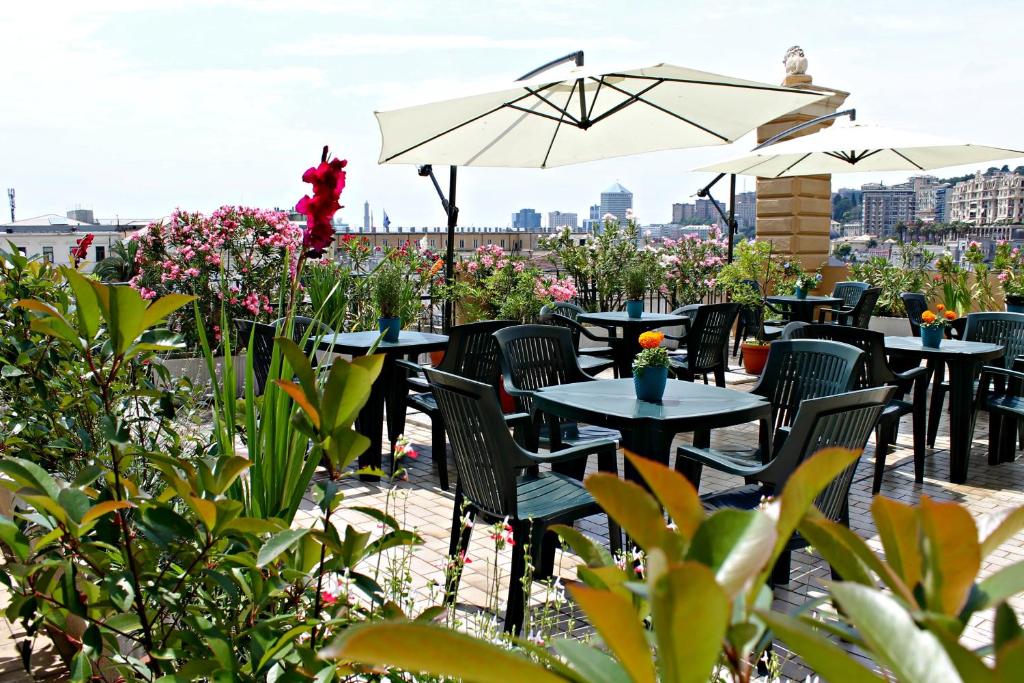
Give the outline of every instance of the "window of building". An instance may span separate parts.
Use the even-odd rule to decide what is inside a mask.
[[[465,245],[464,244],[464,240],[460,239],[459,242],[459,247],[460,249],[464,249]]]
[[[22,256],[26,256],[27,255],[26,251],[26,247],[18,247],[18,250]]]
[[[105,259],[105,246],[96,246],[95,249],[95,260],[97,263]]]
[[[473,247],[476,248],[478,247],[478,240],[476,239],[474,239],[473,243]]]
[[[44,246],[42,249],[42,253],[44,261],[48,263],[54,263],[54,248],[51,246]]]
[[[505,246],[505,240],[503,239],[501,240],[500,241],[500,245],[503,249]]]

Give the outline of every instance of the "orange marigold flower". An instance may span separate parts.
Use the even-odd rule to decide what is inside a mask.
[[[936,319],[937,315],[928,309],[921,314],[921,318],[922,322],[929,323],[933,323]]]
[[[941,313],[941,312],[945,311],[945,305],[940,303],[936,305],[936,310]]]
[[[647,349],[657,348],[663,340],[665,335],[663,333],[656,331],[649,331],[641,334],[639,338],[639,342],[642,348]]]
[[[957,314],[953,311],[946,311],[944,314],[945,319],[951,321],[957,319]]]

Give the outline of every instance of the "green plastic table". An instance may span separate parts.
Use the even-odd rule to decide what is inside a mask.
[[[794,295],[773,295],[765,298],[769,303],[787,306],[790,311],[791,321],[813,323],[814,309],[818,306],[826,305],[833,306],[843,303],[843,299],[831,296],[809,295],[802,299],[798,298]]]
[[[386,408],[388,435],[392,445],[404,431],[406,410],[405,399],[407,392],[406,371],[394,362],[399,357],[416,357],[422,353],[447,349],[448,337],[444,335],[409,331],[402,331],[397,342],[381,341],[375,353],[386,354],[380,375],[372,387],[369,399],[356,420],[356,430],[370,439],[371,444],[359,458],[360,467],[382,468],[382,429]],[[364,331],[321,336],[317,340],[320,349],[356,356],[366,355],[381,334],[375,331]],[[364,480],[375,480],[379,478],[366,476]]]
[[[668,465],[671,455],[672,442],[677,433],[693,432],[696,447],[710,446],[710,430],[742,424],[753,421],[771,421],[771,404],[759,396],[726,388],[669,379],[663,399],[659,404],[636,399],[632,378],[562,384],[541,389],[534,394],[534,410],[579,422],[616,429],[622,434],[622,446],[637,454]],[[627,460],[625,471],[626,478],[635,481],[640,478]]]
[[[584,313],[579,315],[578,320],[582,323],[587,323],[606,328],[622,328],[623,343],[612,345],[615,364],[621,378],[632,377],[632,361],[641,349],[638,338],[642,332],[662,327],[681,325],[687,316],[666,314],[644,312],[640,318],[631,318],[623,311]]]
[[[885,338],[886,352],[891,356],[924,360],[933,366],[944,363],[949,373],[949,389],[950,479],[951,483],[964,483],[967,478],[968,464],[976,417],[974,401],[974,382],[984,362],[1001,357],[1004,352],[1004,346],[996,344],[955,340],[943,340],[938,348],[925,347],[919,337],[903,336],[890,336]]]

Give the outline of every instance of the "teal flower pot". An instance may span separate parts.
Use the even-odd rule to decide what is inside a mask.
[[[923,326],[920,328],[922,345],[931,348],[939,348],[944,336],[944,327],[939,325],[932,326]]]
[[[634,371],[634,384],[636,396],[639,400],[656,403],[661,401],[667,384],[668,368],[664,367],[649,367]]]
[[[643,300],[628,300],[625,305],[628,318],[638,319],[642,317],[644,309],[644,304]]]
[[[798,286],[795,289],[794,294],[796,298],[802,300],[806,299],[808,293],[806,289],[802,287]]]
[[[401,329],[401,318],[378,318],[379,331],[384,334],[383,340],[390,343],[398,342]]]

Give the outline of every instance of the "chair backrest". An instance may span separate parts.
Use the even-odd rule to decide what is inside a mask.
[[[798,339],[787,341],[775,341],[770,346],[765,368],[758,382],[752,389],[752,393],[765,397],[773,406],[773,435],[780,427],[790,425],[801,403],[806,400],[839,394],[853,389],[862,355],[861,350],[849,345],[830,341]]]
[[[311,355],[317,345],[315,338],[326,335],[332,335],[336,333],[330,326],[306,316],[294,316],[292,324],[292,340],[297,344],[303,344],[303,340],[309,330],[309,337],[306,341],[304,347],[306,354],[311,356],[311,363],[313,367],[317,366],[318,360],[315,354]],[[275,328],[283,332],[287,322],[287,318],[283,317],[275,320],[272,324]]]
[[[875,306],[881,294],[881,288],[867,288],[862,293],[853,310],[850,315],[850,326],[861,328],[867,328],[874,311]]]
[[[739,310],[739,305],[735,303],[702,304],[696,306],[686,339],[688,367],[693,372],[699,372],[705,369],[712,369],[722,364],[724,360],[724,350]],[[677,309],[681,312],[685,309]]]
[[[1020,313],[1000,312],[987,312],[983,313],[972,313],[967,316],[966,328],[963,340],[999,344],[1005,346],[1005,352],[1001,362],[1003,367],[1011,368],[1015,358],[1024,354],[1024,314]],[[991,364],[999,364],[999,360]]]
[[[900,297],[904,305],[911,329],[912,335],[916,337],[920,337],[920,330],[921,314],[928,309],[927,297],[924,294],[916,292],[902,292]]]
[[[516,324],[512,321],[489,320],[454,326],[448,331],[449,343],[443,359],[436,369],[461,377],[486,384],[497,390],[501,378],[500,357],[500,349],[493,333]]]
[[[578,317],[584,310],[573,304],[563,303],[545,304],[541,309],[538,319],[540,323],[560,326],[569,330],[572,337],[573,346],[578,349],[580,342],[582,324],[578,322]]]
[[[863,292],[869,288],[869,284],[864,282],[850,281],[837,282],[833,289],[832,296],[843,300],[842,306],[847,308],[855,306],[860,299]]]
[[[789,436],[768,469],[763,473],[763,480],[781,489],[795,469],[807,458],[825,448],[840,448],[862,451],[871,435],[883,410],[895,391],[894,387],[882,387],[849,392],[805,401],[800,407]],[[846,522],[849,490],[857,465],[857,460],[835,478],[815,499],[815,505],[823,515],[834,521]]]
[[[507,388],[525,391],[534,391],[544,387],[592,379],[580,369],[570,332],[562,327],[550,325],[518,325],[502,329],[494,333],[500,349],[500,361],[504,382]],[[519,410],[529,413],[533,405],[529,398],[520,396],[517,400]]]
[[[577,322],[579,315],[585,313],[584,309],[578,305],[567,302],[557,302],[544,307],[550,309],[552,313],[557,314],[570,319]]]
[[[458,472],[459,483],[465,496],[479,511],[497,518],[516,515],[516,485],[518,448],[509,432],[504,420],[497,396],[490,386],[433,369],[426,369],[426,374],[441,413]]]
[[[888,364],[885,351],[885,335],[881,332],[855,327],[826,324],[804,324],[799,331],[799,338],[825,340],[848,344],[861,350],[864,353],[854,386],[859,389],[864,388],[878,387],[896,379]]]
[[[254,377],[255,384],[254,389],[256,395],[260,395],[264,392],[273,353],[274,339],[277,334],[277,327],[248,320],[234,320],[238,334],[239,346],[247,349],[251,338],[253,344],[252,348]]]

